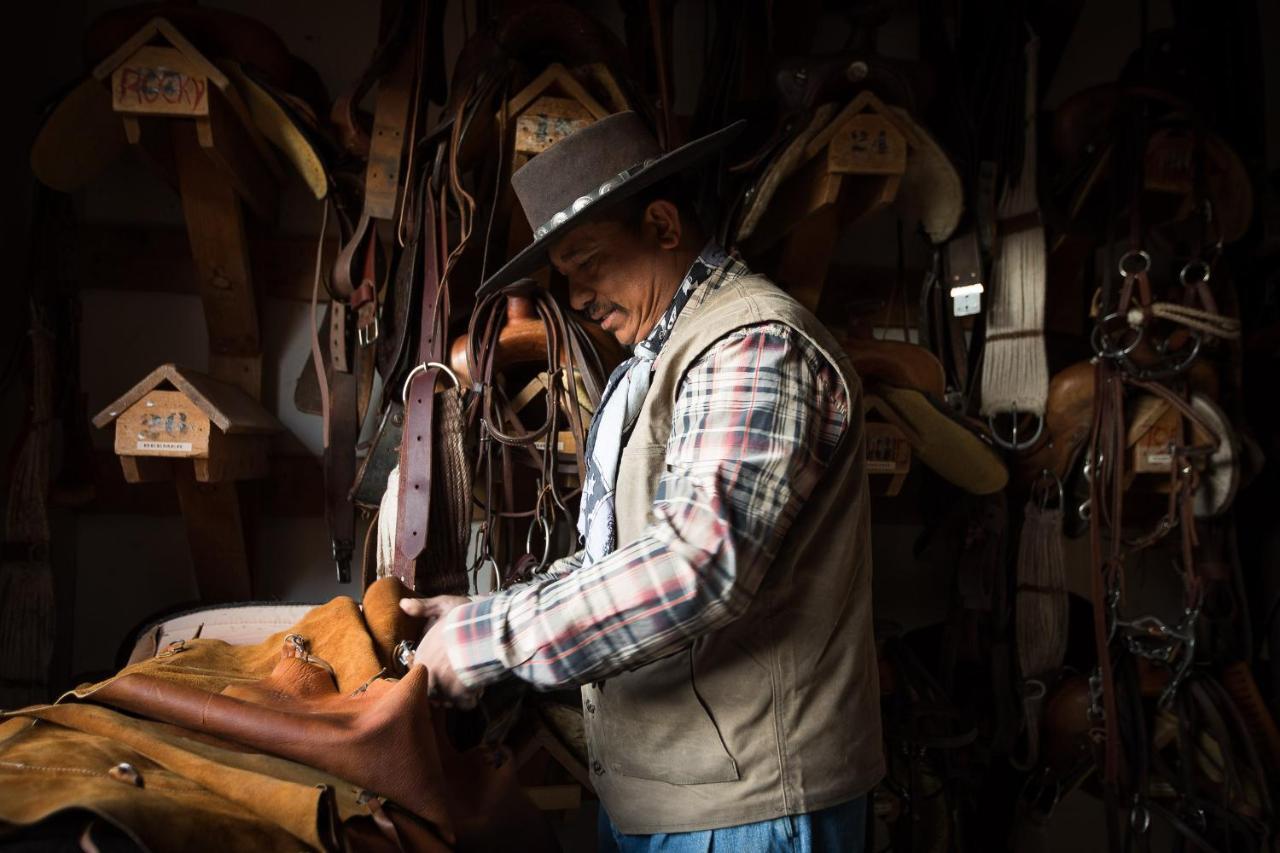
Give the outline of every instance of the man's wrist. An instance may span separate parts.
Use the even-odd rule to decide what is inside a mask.
[[[476,598],[469,604],[456,607],[443,617],[441,627],[444,636],[446,652],[450,663],[460,681],[469,689],[477,689],[500,679],[507,669],[502,661],[500,632],[494,628],[499,620],[494,608],[497,603],[495,596],[489,595]]]

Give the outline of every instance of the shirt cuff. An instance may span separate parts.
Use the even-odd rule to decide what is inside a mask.
[[[466,605],[461,605],[448,612],[442,620],[442,626],[448,659],[460,681],[468,688],[475,689],[500,680],[507,671],[502,655],[502,638],[498,627],[503,623],[506,607],[505,596],[491,595]]]

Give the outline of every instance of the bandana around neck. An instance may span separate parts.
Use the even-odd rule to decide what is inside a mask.
[[[741,265],[731,259],[714,240],[706,244],[682,280],[670,304],[648,335],[634,347],[632,356],[619,365],[610,376],[589,433],[587,445],[587,473],[583,488],[577,528],[585,551],[583,565],[587,567],[612,552],[617,546],[615,507],[616,477],[622,448],[635,423],[649,390],[653,363],[671,334],[682,311],[698,288],[710,281],[712,287],[743,271]]]

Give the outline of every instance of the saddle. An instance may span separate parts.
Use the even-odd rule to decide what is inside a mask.
[[[949,482],[973,494],[983,495],[1001,491],[1007,482],[1008,473],[1003,461],[980,425],[949,409],[941,401],[944,383],[943,369],[937,358],[924,347],[902,342],[853,337],[841,343],[863,383],[869,400],[873,398],[885,415],[902,430],[919,459]]]
[[[175,30],[229,77],[229,94],[235,115],[255,132],[270,141],[293,166],[318,199],[328,194],[327,175],[336,155],[316,117],[329,99],[318,73],[290,53],[280,37],[259,21],[220,9],[157,3],[120,8],[104,13],[94,21],[85,37],[84,54],[90,69],[113,54],[139,32],[158,21]],[[53,105],[36,137],[31,154],[31,168],[41,182],[62,192],[73,192],[91,181],[123,154],[127,144],[119,116],[112,111],[109,85],[92,72]]]
[[[1108,174],[1129,156],[1141,157],[1137,165],[1145,171],[1143,192],[1138,198],[1144,219],[1153,227],[1164,227],[1183,222],[1197,214],[1196,203],[1201,195],[1212,203],[1216,231],[1224,243],[1241,239],[1253,218],[1252,184],[1242,160],[1224,139],[1207,128],[1191,104],[1172,92],[1154,86],[1116,83],[1091,87],[1068,98],[1055,110],[1050,135],[1052,147],[1064,165],[1060,186],[1069,189],[1065,209],[1057,214],[1064,230],[1078,229],[1072,222],[1098,218]],[[1122,147],[1131,137],[1131,126],[1139,115],[1149,115],[1150,133],[1145,135],[1141,152],[1126,152]],[[1202,158],[1202,175],[1196,175],[1193,168],[1198,156]]]
[[[426,694],[427,671],[414,665],[404,677],[395,647],[419,639],[424,625],[402,614],[397,602],[410,591],[391,578],[369,587],[361,610],[348,598],[337,598],[310,611],[290,629],[248,647],[201,639],[176,641],[104,682],[79,687],[58,704],[10,712],[1,730],[28,734],[0,742],[0,767],[13,768],[11,757],[38,744],[41,765],[83,766],[85,757],[76,755],[87,736],[95,746],[87,756],[135,754],[141,758],[93,769],[104,782],[80,787],[46,783],[30,773],[0,773],[0,822],[19,826],[36,822],[51,806],[76,807],[123,819],[124,828],[157,849],[173,846],[175,827],[188,820],[236,848],[288,849],[280,834],[318,849],[358,849],[481,850],[507,849],[516,837],[524,850],[555,850],[555,841],[536,809],[519,791],[510,754],[489,745],[460,751],[450,742],[444,715],[434,712]],[[17,790],[33,783],[47,799],[42,809]],[[232,819],[227,808],[243,809],[248,819]],[[24,730],[35,719],[51,725]]]

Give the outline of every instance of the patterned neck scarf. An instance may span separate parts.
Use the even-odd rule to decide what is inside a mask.
[[[584,550],[583,566],[589,566],[613,551],[617,545],[615,506],[616,480],[622,447],[634,426],[649,390],[654,361],[671,334],[680,313],[700,286],[713,279],[710,287],[716,286],[729,276],[741,274],[742,266],[731,260],[717,243],[709,241],[682,280],[670,305],[645,339],[635,345],[632,356],[619,365],[610,376],[589,433],[587,444],[587,472],[584,484],[577,527]]]

